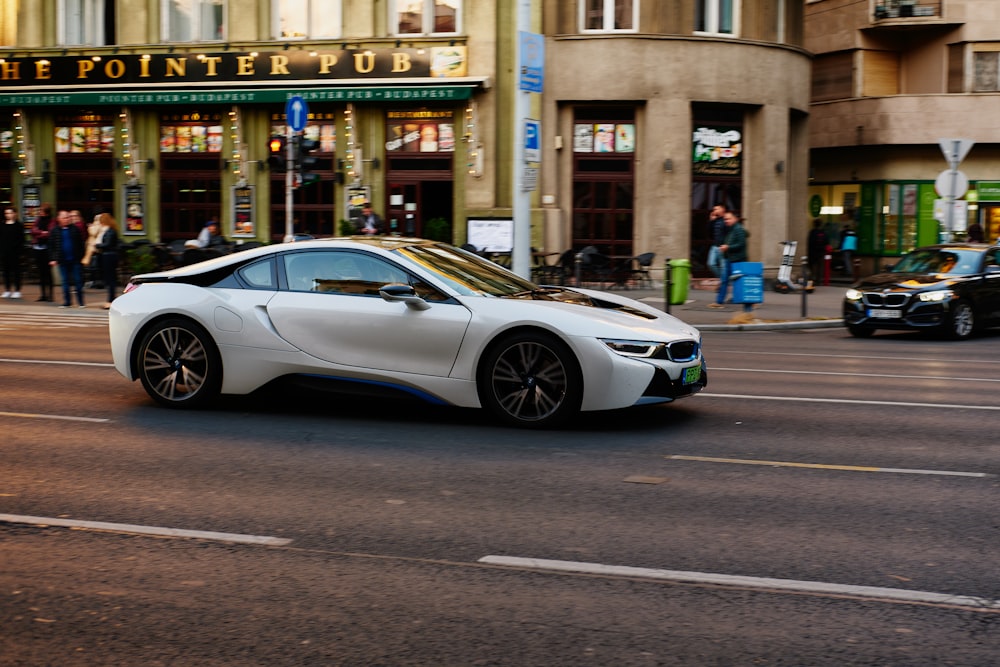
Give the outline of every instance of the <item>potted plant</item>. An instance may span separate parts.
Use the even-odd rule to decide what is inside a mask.
[[[442,217],[436,217],[428,220],[423,227],[423,236],[428,239],[450,243],[451,241],[451,230],[450,223]]]

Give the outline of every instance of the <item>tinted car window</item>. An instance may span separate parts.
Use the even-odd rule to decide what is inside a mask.
[[[929,248],[914,251],[905,256],[892,270],[897,273],[949,273],[962,275],[975,273],[979,272],[982,255],[979,251],[951,249],[939,249]]]
[[[266,260],[247,265],[240,268],[237,272],[242,280],[252,288],[259,289],[277,289],[277,283],[272,259],[266,259]]]
[[[379,257],[357,252],[335,250],[292,253],[284,256],[285,269],[289,290],[377,296],[381,287],[387,284],[411,284],[420,296],[429,300],[446,300],[446,297],[396,265]]]

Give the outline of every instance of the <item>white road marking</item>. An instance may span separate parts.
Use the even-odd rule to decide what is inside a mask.
[[[816,398],[777,396],[766,396],[714,393],[710,392],[700,392],[699,397],[714,397],[757,400],[769,400],[774,401],[828,403],[906,407],[956,409],[995,411],[1000,411],[1000,406],[990,406],[958,404],[906,402],[883,401],[851,399]]]
[[[69,361],[47,360],[20,359],[4,358],[0,358],[0,363],[14,363],[56,365],[85,366],[100,367],[114,367],[114,363],[98,362],[85,362]]]
[[[825,464],[779,461],[738,459],[728,458],[681,455],[667,455],[666,459],[698,462],[723,463],[746,465],[757,465],[771,467],[789,467],[858,472],[871,472],[926,475],[939,476],[952,476],[982,478],[993,477],[993,474],[972,472],[932,470],[888,468],[834,464]]]
[[[263,536],[180,529],[139,525],[77,520],[56,518],[0,514],[0,522],[34,525],[42,527],[53,526],[133,534],[201,539],[234,543],[274,546],[282,546],[292,543],[291,539]]]
[[[810,371],[798,370],[758,369],[747,368],[717,367],[712,366],[709,370],[714,371],[747,372],[756,373],[787,374],[814,375],[843,376],[862,378],[860,374],[855,372]],[[978,378],[960,377],[917,375],[879,374],[866,372],[863,377],[870,378],[910,379],[923,380],[944,380],[968,382],[1000,382],[1000,378]]]
[[[478,559],[480,563],[539,570],[628,577],[699,584],[722,585],[765,590],[775,590],[838,595],[975,608],[979,610],[1000,610],[1000,600],[971,596],[946,594],[912,590],[878,587],[849,585],[821,582],[669,570],[543,559],[512,557],[491,555]]]
[[[28,413],[8,412],[0,411],[0,417],[8,417],[32,419],[43,419],[54,420],[73,421],[95,423],[108,423],[112,420],[105,418],[97,418],[61,415],[57,415],[34,413]]]
[[[94,328],[99,327],[106,328],[108,324],[108,318],[106,314],[86,313],[68,311],[50,314],[16,313],[0,313],[0,324],[6,329],[33,327],[64,328]]]

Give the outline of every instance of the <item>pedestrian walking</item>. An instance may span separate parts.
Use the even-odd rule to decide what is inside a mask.
[[[715,303],[710,305],[711,308],[723,308],[725,303],[733,264],[739,262],[746,262],[748,256],[746,247],[747,233],[737,213],[733,211],[727,211],[724,216],[726,228],[726,235],[719,249],[724,259],[722,276],[720,276],[720,284]],[[743,309],[747,312],[752,311],[752,304],[746,303]]]
[[[4,208],[4,220],[0,230],[0,260],[4,277],[4,291],[1,298],[21,299],[21,260],[22,250],[25,243],[25,232],[23,223],[19,219],[17,210],[11,206]]]
[[[857,249],[858,243],[857,233],[846,223],[841,233],[840,244],[841,257],[844,264],[843,270],[845,275],[853,282],[855,280],[854,269],[854,255]]]
[[[726,233],[726,227],[724,217],[727,209],[721,204],[716,204],[711,211],[709,222],[709,229],[711,244],[707,258],[707,266],[715,276],[721,277],[723,270],[723,264],[724,260],[718,246],[723,244]]]

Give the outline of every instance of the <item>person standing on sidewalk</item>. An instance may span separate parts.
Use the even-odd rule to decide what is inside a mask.
[[[4,274],[5,290],[2,295],[3,298],[21,299],[21,254],[25,241],[24,226],[18,217],[17,210],[11,206],[4,208],[4,220],[0,230],[0,262]]]
[[[60,210],[57,216],[58,225],[51,233],[50,237],[51,257],[50,264],[59,267],[61,276],[63,290],[64,302],[61,307],[68,308],[72,306],[71,289],[75,289],[79,308],[85,308],[81,262],[85,252],[84,238],[78,225],[74,224],[73,219],[69,212],[65,210]]]
[[[110,308],[116,294],[117,281],[119,239],[117,225],[115,220],[109,213],[102,213],[95,217],[95,222],[100,225],[101,233],[95,245],[98,265],[100,269],[100,275],[107,291],[107,300],[103,307],[106,310]]]
[[[50,263],[49,238],[52,225],[51,204],[43,203],[37,210],[35,221],[30,230],[32,238],[32,251],[35,261],[36,269],[39,276],[40,295],[36,301],[53,301],[53,288],[52,271]]]
[[[723,258],[723,272],[720,278],[720,284],[715,303],[709,306],[713,308],[723,308],[726,300],[732,267],[733,263],[747,261],[746,240],[747,236],[746,231],[737,213],[733,211],[726,211],[724,218],[726,229],[725,241],[718,247]],[[752,310],[751,304],[744,304],[744,311]]]
[[[813,226],[808,235],[807,242],[807,248],[808,262],[812,281],[814,285],[820,285],[825,283],[824,276],[825,259],[829,242],[827,235],[822,227],[822,219],[816,218],[813,222]]]

